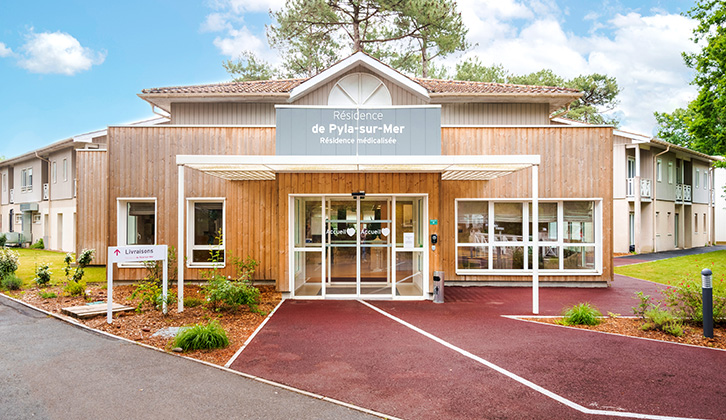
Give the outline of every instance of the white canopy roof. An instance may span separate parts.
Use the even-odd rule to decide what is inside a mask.
[[[442,173],[442,180],[489,180],[540,164],[540,155],[484,155],[398,156],[391,155],[379,156],[289,156],[267,155],[177,155],[177,164],[192,168],[214,176],[229,180],[275,180],[275,173],[329,173],[333,172],[348,173],[366,172],[375,173]]]

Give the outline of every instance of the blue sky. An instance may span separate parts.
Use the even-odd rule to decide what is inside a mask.
[[[4,1],[0,11],[0,156],[12,157],[70,136],[151,117],[150,106],[136,96],[144,88],[219,82],[230,79],[220,64],[243,50],[251,50],[274,64],[280,58],[266,46],[263,26],[270,22],[266,10],[281,8],[282,0],[227,0],[187,1],[157,0],[112,2],[94,1],[39,1],[31,2]],[[566,77],[598,72],[616,76],[623,90],[620,106],[614,112],[626,130],[652,135],[652,111],[671,111],[696,96],[694,87],[688,86],[693,74],[683,65],[679,52],[695,48],[689,39],[693,23],[679,14],[693,6],[693,1],[652,1],[498,0],[494,1],[458,0],[458,4],[476,47],[450,61],[476,55],[486,64],[500,64],[518,74],[549,68]]]

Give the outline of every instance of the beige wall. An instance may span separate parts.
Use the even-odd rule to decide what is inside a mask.
[[[14,180],[13,184],[14,192],[14,197],[15,203],[29,203],[42,201],[42,184],[43,162],[38,159],[30,159],[24,161],[15,163],[13,167],[14,174],[13,176]],[[22,175],[22,169],[32,168],[33,174],[33,180],[32,191],[21,191]]]
[[[67,149],[50,154],[48,158],[51,162],[48,180],[50,191],[50,196],[51,200],[60,200],[73,198],[74,189],[75,167],[75,154],[72,148]],[[67,163],[67,172],[64,179],[63,164],[64,159]],[[57,172],[55,180],[53,178],[53,163],[55,163]]]

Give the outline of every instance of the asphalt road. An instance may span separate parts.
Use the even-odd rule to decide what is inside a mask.
[[[0,419],[190,419],[194,418],[215,419],[370,419],[375,417],[338,405],[249,379],[186,359],[162,353],[86,330],[61,321],[0,296]]]

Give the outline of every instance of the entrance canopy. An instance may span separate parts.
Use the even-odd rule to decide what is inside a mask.
[[[489,180],[540,164],[540,155],[464,155],[414,156],[328,156],[242,155],[238,156],[220,155],[177,155],[177,164],[198,170],[208,174],[228,180],[275,180],[275,173],[356,173],[360,172],[379,173],[442,173],[442,180]]]
[[[539,189],[538,170],[541,160],[539,155],[338,155],[312,155],[300,156],[278,155],[177,155],[176,160],[178,168],[178,250],[185,250],[184,210],[185,206],[184,168],[189,167],[220,178],[232,181],[241,180],[274,180],[278,173],[440,173],[442,180],[464,181],[469,180],[490,180],[532,167],[531,180],[532,219],[536,227],[539,219],[538,212]],[[539,275],[538,264],[534,264],[532,273],[533,287],[533,314],[539,314]],[[179,264],[178,270],[179,300],[179,312],[183,311],[184,275],[184,264]],[[539,255],[538,236],[534,234],[532,243],[533,255]]]

